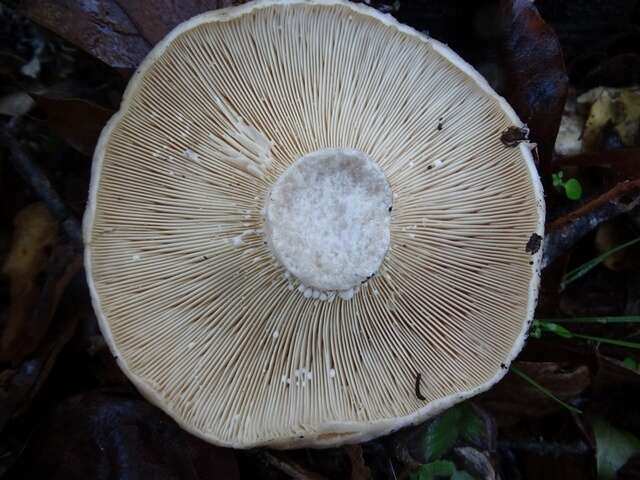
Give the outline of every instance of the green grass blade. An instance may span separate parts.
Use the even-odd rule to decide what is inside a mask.
[[[615,253],[636,243],[640,242],[640,237],[608,250],[597,257],[581,265],[575,269],[565,274],[565,275],[560,285],[561,290],[571,283],[584,275],[597,266],[610,256]]]
[[[589,340],[597,342],[629,348],[638,349],[640,350],[640,343],[629,341],[613,339],[604,337],[600,337],[588,335],[572,333],[573,337]]]
[[[640,323],[640,315],[632,315],[630,316],[607,316],[585,317],[564,318],[544,319],[536,319],[537,321],[542,322],[565,323],[578,323],[613,324]]]
[[[582,411],[568,404],[557,397],[552,392],[541,385],[534,380],[523,372],[511,365],[510,370],[528,383],[533,386],[544,394],[552,399],[558,403],[571,412],[577,414],[582,414]]]

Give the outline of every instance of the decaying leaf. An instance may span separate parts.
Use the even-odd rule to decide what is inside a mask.
[[[626,387],[636,390],[640,389],[640,369],[631,368],[623,361],[598,353],[597,357],[598,363],[598,368],[593,380],[593,388],[595,392],[605,394],[613,389],[620,389]]]
[[[468,402],[450,408],[430,421],[416,428],[402,431],[390,438],[394,455],[400,462],[414,468],[421,464],[437,461],[450,453],[454,446],[470,446],[478,448],[484,451],[494,451],[496,442],[495,437],[496,436],[495,425],[492,418],[485,411]]]
[[[46,333],[48,329],[62,294],[70,280],[81,269],[81,259],[78,251],[68,245],[54,242],[58,227],[53,221],[49,213],[42,204],[34,204],[21,211],[16,218],[16,227],[11,250],[2,270],[10,279],[11,298],[8,313],[0,339],[0,362],[15,362],[20,361],[33,352]]]
[[[171,0],[116,0],[145,39],[152,45],[159,41],[172,29],[180,23],[194,16],[204,12],[243,3],[243,0],[182,0],[178,2]]]
[[[10,288],[10,303],[6,322],[0,338],[0,361],[5,362],[16,359],[18,351],[24,355],[31,349],[18,346],[18,342],[22,343],[21,333],[29,329],[28,322],[28,316],[33,305],[38,299],[41,285],[37,284],[38,276],[43,270],[50,255],[58,233],[58,224],[43,204],[37,203],[26,207],[18,213],[14,220],[14,232],[10,251],[3,265],[2,273],[8,277]]]
[[[582,133],[584,126],[586,120],[582,112],[578,109],[577,100],[575,94],[568,96],[564,109],[555,143],[554,149],[556,154],[566,156],[578,155],[583,152],[583,148]]]
[[[351,445],[346,447],[346,451],[349,457],[351,465],[351,480],[368,480],[372,478],[372,475],[364,460],[362,448],[360,445]]]
[[[628,147],[640,144],[640,88],[632,88],[622,89],[597,87],[585,93],[578,98],[578,103],[590,105],[590,109],[583,133],[583,140],[585,149],[593,151],[609,146],[606,138],[608,134],[615,134],[617,138],[613,146]]]
[[[47,379],[62,349],[69,341],[73,335],[80,318],[87,313],[88,305],[78,305],[76,299],[69,299],[65,306],[56,316],[56,321],[52,322],[46,332],[38,332],[43,338],[29,355],[23,361],[15,361],[8,367],[0,371],[0,432],[9,420],[22,414],[30,407],[32,401]],[[70,260],[69,256],[64,252],[59,251],[58,253],[63,259]],[[72,251],[70,255],[76,255]]]
[[[595,244],[596,248],[600,254],[604,254],[613,250],[624,244],[637,238],[637,234],[633,233],[628,227],[627,222],[620,220],[613,220],[602,224],[597,228],[595,239]],[[636,244],[616,251],[603,260],[602,264],[607,268],[614,271],[636,271],[640,270],[640,245]]]
[[[30,95],[24,92],[14,92],[0,98],[0,115],[6,115],[12,117],[19,117],[29,112],[33,106],[34,102]]]
[[[33,434],[31,441],[18,462],[13,472],[15,478],[46,478],[52,480],[87,479],[113,479],[196,480],[218,479],[233,480],[239,478],[239,472],[233,451],[216,447],[189,435],[168,417],[148,403],[127,393],[110,391],[94,391],[68,399],[50,412]]]
[[[457,465],[464,468],[468,472],[472,474],[472,478],[480,478],[484,480],[496,480],[497,476],[488,454],[486,452],[482,452],[472,447],[459,447],[454,450]]]
[[[598,475],[598,480],[615,480],[617,472],[632,456],[640,451],[640,440],[630,433],[623,430],[618,429],[602,418],[597,417],[592,420],[593,430],[596,442],[596,452]]]
[[[20,11],[37,23],[53,31],[73,44],[114,68],[131,69],[137,67],[149,50],[151,46],[140,34],[127,15],[115,0],[102,0],[98,2],[90,0],[52,2],[48,0],[21,0]]]
[[[34,21],[47,28],[114,68],[131,69],[137,67],[150,49],[178,24],[200,13],[246,2],[243,0],[186,0],[178,2],[171,0],[103,0],[96,2],[85,0],[69,2],[52,2],[45,0],[24,0],[20,3],[21,11]]]
[[[544,22],[531,0],[500,0],[503,35],[502,61],[505,71],[505,96],[519,115],[520,119],[528,125],[531,131],[531,138],[538,146],[542,170],[545,174],[549,173],[550,161],[566,98],[568,82],[561,46],[552,28]]]
[[[508,373],[503,380],[492,389],[480,397],[481,404],[489,411],[495,415],[499,422],[508,423],[520,417],[541,417],[564,408],[555,401],[516,375]],[[550,362],[531,362],[519,361],[514,364],[522,372],[562,400],[569,400],[581,394],[590,385],[590,375],[587,366],[574,366]]]
[[[102,129],[114,112],[89,101],[76,98],[55,98],[36,95],[35,99],[38,106],[43,109],[47,117],[47,124],[51,131],[60,137],[76,150],[88,156],[92,155],[98,138]]]

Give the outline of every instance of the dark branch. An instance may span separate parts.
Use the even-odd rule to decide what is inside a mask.
[[[546,267],[557,258],[568,251],[572,246],[588,233],[602,223],[630,211],[640,204],[640,179],[621,182],[615,187],[568,214],[561,217],[547,225],[547,234],[545,238],[542,266]],[[622,201],[625,196],[631,197],[631,201]]]

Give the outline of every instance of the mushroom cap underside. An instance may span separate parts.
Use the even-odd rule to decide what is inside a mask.
[[[530,238],[543,235],[544,207],[541,187],[528,145],[504,146],[499,137],[507,128],[523,126],[511,108],[474,70],[447,47],[366,6],[335,0],[271,0],[210,12],[181,24],[153,49],[129,83],[121,108],[102,133],[94,158],[90,196],[84,224],[86,270],[99,325],[120,366],[141,392],[189,431],[213,443],[240,448],[267,445],[276,447],[327,446],[366,440],[421,421],[497,382],[521,347],[536,302],[541,252],[526,251]],[[265,237],[265,206],[273,185],[299,158],[328,148],[361,152],[382,170],[392,193],[388,245],[378,270],[363,280],[350,299],[305,295],[300,280],[285,269]]]

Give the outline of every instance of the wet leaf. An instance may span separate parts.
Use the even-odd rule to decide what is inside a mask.
[[[178,2],[171,0],[104,0],[97,2],[82,0],[63,2],[52,2],[45,0],[23,0],[20,5],[21,11],[34,21],[51,30],[110,66],[122,69],[132,69],[137,67],[151,48],[178,24],[198,14],[237,4],[245,3],[245,0],[185,0]]]
[[[474,477],[483,479],[484,480],[495,480],[497,476],[487,452],[482,452],[472,447],[459,447],[454,450],[457,465],[464,468],[466,472],[470,472]]]
[[[470,474],[465,471],[457,471],[451,476],[451,480],[474,480],[474,479]]]
[[[201,13],[245,2],[236,0],[182,0],[178,2],[171,0],[129,0],[118,2],[141,34],[152,46],[159,41],[172,29],[181,22]]]
[[[521,417],[542,417],[562,409],[561,405],[517,375],[509,372],[504,379],[488,392],[480,396],[480,403],[499,420],[501,424],[509,424]],[[582,365],[576,366],[552,362],[531,362],[519,361],[514,364],[517,369],[551,392],[555,396],[565,402],[581,394],[590,384],[590,374],[588,368]]]
[[[76,98],[56,98],[41,96],[35,96],[37,105],[45,111],[47,118],[47,125],[52,131],[76,150],[88,156],[92,155],[98,138],[104,126],[114,112],[89,101]]]
[[[428,427],[423,438],[423,449],[425,461],[433,461],[439,459],[449,451],[461,439],[476,444],[484,443],[486,434],[482,421],[468,404],[462,404],[449,409],[431,422]]]
[[[13,117],[19,117],[29,112],[34,105],[34,101],[27,93],[21,92],[15,92],[0,98],[0,115],[5,115]]]
[[[598,476],[599,480],[612,480],[616,478],[616,473],[632,456],[640,451],[640,440],[630,433],[615,427],[602,418],[595,417],[592,423],[596,444],[596,452]]]
[[[52,480],[118,479],[191,480],[224,479],[233,480],[239,478],[239,472],[233,451],[213,446],[190,435],[181,429],[168,417],[145,401],[126,393],[110,391],[94,391],[68,399],[50,412],[36,430],[13,472],[14,478],[46,478]]]
[[[629,147],[640,145],[640,89],[636,88],[620,89],[599,87],[586,92],[577,99],[579,103],[590,106],[589,114],[585,126],[583,134],[583,142],[586,150],[599,150],[606,146],[606,136],[615,135],[620,146]]]
[[[88,305],[78,305],[77,302],[70,301],[45,332],[38,332],[43,338],[38,344],[34,351],[24,360],[12,362],[12,366],[0,371],[0,432],[4,428],[8,421],[25,413],[47,379],[62,349],[69,341],[73,335],[79,320],[86,312]],[[57,252],[63,258],[69,261],[69,257],[62,252]]]
[[[0,339],[0,363],[18,359],[29,353],[35,346],[22,335],[33,329],[29,324],[29,316],[32,307],[39,297],[41,285],[37,284],[38,276],[44,269],[58,234],[58,224],[43,204],[37,203],[26,207],[17,214],[14,220],[14,231],[10,250],[2,268],[2,273],[7,276],[10,288],[10,304],[7,311],[8,315]]]
[[[631,356],[626,357],[623,361],[598,353],[597,357],[598,363],[598,368],[593,380],[593,387],[595,392],[606,394],[614,389],[620,389],[629,388],[634,390],[640,388],[640,372],[637,361]]]
[[[411,480],[434,480],[440,478],[450,478],[456,471],[456,466],[452,461],[439,460],[427,464],[421,465],[417,471],[411,476]]]
[[[521,120],[529,126],[531,140],[537,143],[542,170],[545,175],[550,175],[550,162],[567,94],[568,82],[561,46],[552,28],[544,22],[531,0],[500,0],[503,35],[502,61],[505,69],[505,96],[518,114]]]
[[[617,473],[616,480],[637,480],[640,476],[640,454],[635,454],[619,469]]]
[[[370,470],[367,466],[363,454],[362,447],[359,445],[350,445],[345,448],[351,464],[351,480],[367,480],[373,478]]]
[[[81,0],[52,2],[48,0],[21,0],[20,11],[37,23],[53,31],[68,41],[109,65],[116,68],[133,69],[139,64],[150,49],[150,44],[141,35],[125,12],[115,0],[102,0],[98,2],[91,0]]]

